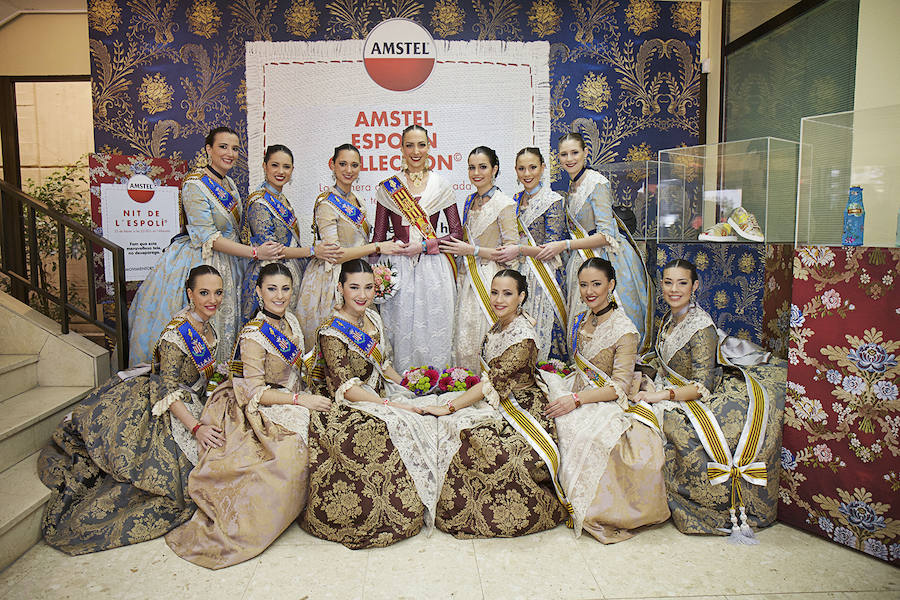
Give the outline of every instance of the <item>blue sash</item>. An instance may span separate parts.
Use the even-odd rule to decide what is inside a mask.
[[[577,337],[580,324],[588,311],[585,310],[576,317],[573,324],[570,337],[571,341],[571,355],[574,356],[577,352]]]
[[[369,226],[365,218],[365,214],[361,209],[345,199],[334,193],[329,193],[325,200],[329,202],[333,205],[352,222],[363,230],[364,234],[368,237],[369,233]]]
[[[363,331],[349,322],[338,317],[333,317],[330,326],[342,333],[357,346],[364,355],[374,357],[380,366],[381,363],[380,354],[377,350],[377,345],[373,338]]]
[[[299,234],[299,230],[296,217],[290,207],[281,202],[277,197],[273,195],[267,190],[264,194],[264,199],[275,212],[293,234],[298,244],[300,243]]]
[[[182,323],[177,326],[177,330],[184,341],[199,372],[209,378],[213,373],[215,366],[215,358],[209,349],[203,338],[193,327],[187,319],[184,319]]]
[[[234,218],[236,223],[240,223],[240,208],[237,199],[227,190],[219,184],[211,179],[208,175],[203,175],[200,179],[213,193],[222,205]]]
[[[290,365],[295,365],[301,355],[300,349],[280,331],[267,322],[263,321],[259,326],[259,330],[262,334],[273,346],[278,352],[286,363]]]

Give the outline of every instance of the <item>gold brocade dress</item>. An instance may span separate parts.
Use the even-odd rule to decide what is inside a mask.
[[[321,323],[334,309],[337,298],[337,287],[341,266],[313,257],[310,261],[300,285],[296,311],[302,325],[306,347],[311,348],[316,344],[316,330]],[[333,187],[316,198],[314,209],[314,233],[316,237],[315,243],[334,243],[346,249],[365,245],[369,242],[370,232],[364,216],[360,225],[354,222],[326,198],[329,193],[336,193],[340,191]],[[359,201],[352,193],[349,201],[359,207]]]
[[[167,410],[173,402],[180,399],[196,418],[201,413],[208,379],[199,373],[188,348],[175,327],[184,321],[185,309],[165,328],[156,346],[154,372],[125,379],[114,376],[79,403],[53,433],[51,444],[41,452],[37,469],[41,480],[52,492],[42,518],[42,531],[47,544],[73,555],[89,553],[141,542],[158,537],[189,519],[195,508],[188,493],[188,476],[197,460],[197,446],[186,427]],[[206,341],[210,351],[216,353],[215,339]]]
[[[663,444],[659,434],[646,425],[635,420],[624,410],[629,407],[628,395],[637,390],[634,367],[637,359],[638,331],[623,309],[615,309],[609,317],[594,328],[583,318],[578,329],[577,350],[595,368],[605,373],[618,397],[613,401],[586,404],[556,419],[562,454],[561,480],[575,511],[575,526],[576,536],[583,529],[603,543],[613,543],[629,539],[638,527],[664,522],[670,516],[662,471],[664,464]],[[577,393],[588,387],[586,379],[579,374],[574,378],[573,391]]]
[[[459,538],[482,537],[512,537],[534,533],[553,528],[565,519],[565,510],[555,494],[549,469],[527,440],[512,427],[499,412],[495,411],[493,417],[460,432],[461,446],[449,464],[437,504],[436,524],[438,528]],[[548,399],[535,380],[535,367],[537,351],[533,326],[524,316],[518,316],[502,331],[495,325],[485,336],[484,355],[491,372],[482,378],[486,402],[497,408],[501,396],[513,395],[521,407],[532,415],[555,440],[556,425],[542,414]],[[468,407],[441,419],[462,418]]]
[[[239,340],[243,376],[236,376],[219,386],[211,396],[201,418],[202,422],[215,425],[224,430],[225,446],[206,451],[190,477],[189,490],[198,508],[191,520],[167,535],[166,542],[179,556],[204,567],[217,569],[242,562],[260,554],[298,517],[305,503],[307,490],[307,436],[310,410],[298,405],[261,405],[258,400],[268,389],[283,389],[289,392],[300,391],[299,358],[296,364],[289,364],[278,350],[259,330],[264,316],[260,312],[242,331]],[[299,322],[289,311],[281,323],[272,323],[302,351],[302,337]]]
[[[665,401],[654,405],[666,438],[666,463],[664,472],[670,508],[674,524],[682,533],[726,535],[730,530],[731,480],[719,485],[711,485],[707,475],[708,456],[681,403]],[[709,408],[721,427],[730,450],[733,451],[744,427],[749,400],[744,379],[738,370],[729,367],[724,370],[717,365],[716,352],[718,335],[713,320],[703,309],[692,305],[684,319],[676,325],[666,316],[660,329],[657,360],[663,361],[683,377],[696,384],[701,394],[700,400]],[[741,489],[749,523],[752,528],[768,526],[774,522],[777,512],[780,470],[781,431],[785,398],[786,366],[784,361],[773,359],[769,363],[745,368],[767,390],[770,400],[763,444],[756,460],[765,462],[767,474],[765,487],[742,482]],[[657,389],[673,387],[659,372],[656,381]]]
[[[475,371],[480,370],[479,357],[482,340],[493,323],[485,313],[483,305],[470,280],[468,260],[463,256],[460,263],[458,287],[459,292],[455,315],[456,320],[453,338],[453,365]],[[469,243],[487,249],[492,249],[498,246],[518,243],[519,238],[516,220],[515,202],[508,196],[496,189],[490,199],[478,210],[468,210],[464,215],[464,225]],[[488,294],[493,276],[506,266],[491,260],[475,257],[474,261]]]
[[[350,403],[343,396],[354,385],[367,386],[378,395],[385,394],[385,382],[368,358],[334,328],[328,326],[330,318],[318,330],[318,350],[324,363],[324,381],[318,381],[318,392],[336,399],[330,413],[313,413],[310,424],[309,447],[309,500],[302,524],[309,533],[321,538],[338,542],[352,549],[386,546],[417,534],[425,523],[425,509],[414,476],[409,470],[404,456],[395,444],[387,420],[406,419],[410,429],[424,429],[433,418],[368,402]],[[383,325],[376,312],[369,310],[366,314],[375,331],[367,331],[376,343],[386,366],[391,358],[390,348],[385,339]]]

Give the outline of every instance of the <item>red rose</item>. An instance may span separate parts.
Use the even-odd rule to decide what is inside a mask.
[[[468,389],[472,387],[480,382],[480,377],[472,375],[473,376],[467,376],[465,379],[465,383]]]
[[[407,386],[409,382],[407,378],[406,377],[403,377],[402,381],[401,379],[401,385],[403,386]]]
[[[544,364],[539,366],[539,369],[543,370],[548,372],[555,373],[556,371],[555,367],[551,364],[547,363],[549,364]]]

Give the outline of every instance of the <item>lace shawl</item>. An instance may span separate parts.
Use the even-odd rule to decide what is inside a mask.
[[[190,385],[179,383],[179,388],[167,394],[155,402],[151,409],[151,415],[159,416],[166,412],[176,400],[180,400],[186,405],[193,402],[197,402],[204,393],[208,381],[204,373],[198,373],[198,378]],[[176,329],[165,329],[158,340],[165,341],[177,347],[193,365],[193,358],[183,338]],[[215,357],[218,340],[214,339],[211,341],[205,340],[212,355]],[[176,313],[173,318],[185,317],[190,310],[186,308]]]
[[[426,186],[418,200],[419,205],[427,216],[443,210],[457,201],[449,184],[435,172],[431,171],[428,176]],[[396,204],[380,184],[376,193],[376,201],[391,212],[403,216]],[[398,172],[394,174],[402,182],[406,183],[405,173]],[[417,229],[413,226],[412,230]]]
[[[496,324],[486,335],[483,344],[482,355],[487,363],[499,356],[507,349],[514,344],[530,339],[537,343],[537,339],[533,324],[525,315],[521,313],[505,329],[501,329]]]
[[[514,209],[515,203],[513,199],[497,190],[485,204],[478,210],[471,210],[468,212],[467,219],[465,226],[468,232],[470,242],[475,244],[487,228],[497,222],[499,216],[503,209],[510,207]]]
[[[689,308],[687,314],[683,320],[670,329],[668,327],[671,322],[672,317],[670,313],[665,316],[659,335],[659,359],[668,365],[676,353],[687,344],[696,333],[710,326],[714,327],[714,323],[710,315],[697,305],[693,304]],[[709,390],[700,380],[690,380],[698,389],[702,400],[711,395]],[[664,389],[673,387],[661,372],[657,374],[657,386]],[[664,407],[668,410],[668,403]]]
[[[553,204],[561,199],[560,194],[551,190],[548,185],[542,185],[538,193],[528,198],[528,204],[519,214],[519,218],[524,227],[529,227],[535,220],[546,212]]]

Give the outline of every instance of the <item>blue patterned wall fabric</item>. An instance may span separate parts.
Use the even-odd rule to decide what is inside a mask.
[[[658,325],[668,307],[663,300],[659,284],[664,264],[676,258],[683,258],[692,262],[697,268],[700,284],[694,300],[712,316],[717,326],[729,334],[762,345],[763,341],[763,311],[766,258],[766,246],[760,243],[734,243],[698,242],[694,243],[660,243],[657,248],[656,263],[657,300],[656,315]]]
[[[390,17],[405,17],[425,25],[438,40],[490,39],[550,42],[552,138],[572,128],[586,135],[593,164],[655,158],[657,150],[698,143],[700,3],[642,0],[426,0],[88,0],[96,151],[180,158],[202,164],[202,138],[213,126],[231,125],[246,142],[246,83],[244,79],[245,41],[363,39],[375,24]],[[247,161],[244,155],[232,173],[244,193],[247,185]],[[566,176],[556,167],[555,153],[549,158],[554,187],[566,186]]]

